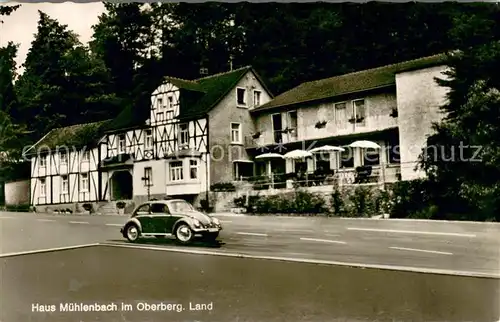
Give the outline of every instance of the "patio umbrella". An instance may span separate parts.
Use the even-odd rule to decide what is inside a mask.
[[[341,152],[345,151],[345,149],[341,147],[326,145],[324,146],[323,146],[311,149],[311,150],[308,151],[312,153],[317,152],[331,152],[336,151]]]
[[[257,159],[266,159],[279,158],[283,159],[284,157],[285,156],[275,153],[266,153],[259,155],[254,158]]]
[[[360,141],[356,141],[348,145],[350,147],[356,148],[371,149],[380,149],[381,147],[381,146],[374,142],[365,140],[358,140]]]
[[[308,151],[302,150],[294,150],[290,152],[289,152],[284,155],[284,158],[289,159],[300,159],[308,157],[312,157],[312,153]]]

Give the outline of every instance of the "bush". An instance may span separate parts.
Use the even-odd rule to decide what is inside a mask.
[[[322,197],[312,193],[301,191],[297,191],[293,193],[280,194],[267,196],[253,196],[249,197],[248,208],[248,212],[261,213],[293,213],[300,214],[313,213],[317,214],[325,211],[325,202]]]
[[[393,206],[391,210],[391,217],[396,218],[407,218],[419,214],[421,215],[425,209],[433,205],[434,198],[433,195],[433,190],[429,181],[422,179],[415,179],[417,180],[405,181],[401,181],[394,184],[392,188],[392,198]],[[433,210],[437,213],[437,210]]]
[[[357,186],[353,193],[349,195],[348,200],[351,202],[348,208],[347,215],[351,217],[370,217],[376,213],[375,197],[371,189],[367,187]]]
[[[82,208],[86,211],[91,212],[93,208],[92,204],[88,203],[86,203],[82,205]]]
[[[339,190],[335,190],[331,195],[330,205],[331,207],[331,213],[337,216],[342,216],[345,214],[346,210],[346,205],[344,201],[344,196]]]
[[[30,205],[28,204],[21,204],[19,205],[6,205],[5,208],[6,211],[17,212],[29,212],[30,209]]]
[[[119,209],[124,209],[126,205],[127,204],[123,201],[119,201],[116,203],[116,207]]]
[[[219,192],[232,191],[236,191],[236,188],[233,183],[229,182],[221,182],[211,185],[210,190],[213,191]]]
[[[244,208],[246,205],[246,197],[244,196],[240,196],[242,197],[238,197],[234,198],[233,202],[235,207],[242,208]]]

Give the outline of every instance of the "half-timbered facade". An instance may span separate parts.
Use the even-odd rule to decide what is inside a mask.
[[[63,128],[53,129],[27,151],[26,155],[31,157],[31,180],[30,184],[31,194],[31,202],[32,206],[60,205],[62,210],[67,210],[69,205],[88,203],[94,203],[100,201],[100,173],[98,168],[100,156],[96,143],[101,135],[107,121],[75,125]]]
[[[129,109],[124,111],[118,118],[117,125],[111,128],[101,140],[99,148],[101,155],[105,156],[100,165],[102,173],[103,198],[110,200],[132,199],[136,201],[167,196],[181,197],[191,201],[199,200],[199,196],[207,199],[209,187],[214,183],[233,180],[231,171],[233,162],[251,162],[243,145],[243,135],[254,131],[254,124],[250,112],[257,98],[259,105],[269,101],[271,95],[255,71],[250,66],[194,80],[186,80],[168,77],[152,92],[150,109],[146,113]],[[234,145],[239,149],[240,153],[229,156]]]

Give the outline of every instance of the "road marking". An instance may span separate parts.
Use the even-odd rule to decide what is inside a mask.
[[[14,217],[0,217],[0,219],[14,219]]]
[[[307,241],[313,241],[320,242],[333,243],[342,244],[346,244],[346,242],[341,241],[337,241],[324,239],[308,238],[300,238],[300,240]]]
[[[261,236],[265,237],[269,235],[262,233],[257,233],[241,232],[237,232],[237,234],[242,235],[257,236]]]
[[[119,226],[120,227],[124,225],[122,224],[106,224],[106,226]]]
[[[415,234],[436,235],[448,236],[467,237],[476,237],[476,235],[474,234],[450,233],[440,232],[413,231],[403,230],[377,229],[367,228],[360,228],[348,227],[347,230],[362,231],[384,232],[395,233],[402,233]]]
[[[446,255],[453,255],[453,253],[437,251],[427,250],[410,248],[396,247],[389,247],[390,249],[401,250],[411,251],[420,252],[430,253]]]
[[[49,219],[37,219],[37,221],[46,222],[55,222],[55,220]]]
[[[69,223],[78,224],[89,224],[89,222],[75,221],[69,221]]]
[[[10,253],[0,254],[0,258],[4,257],[8,257],[15,256],[32,254],[41,253],[51,252],[64,250],[68,250],[82,248],[90,247],[94,246],[98,246],[101,244],[97,243],[92,243],[94,244],[86,244],[71,246],[64,247],[52,248],[36,250],[29,251],[15,252]]]
[[[304,263],[315,264],[334,265],[361,268],[366,268],[414,272],[436,274],[475,277],[495,278],[500,279],[500,273],[488,273],[464,271],[458,271],[442,269],[423,268],[406,266],[379,265],[375,264],[367,264],[320,260],[290,257],[282,257],[266,256],[250,255],[238,253],[233,253],[222,251],[212,251],[167,247],[131,245],[107,242],[105,243],[99,243],[99,245],[105,246],[126,248],[151,250],[203,255],[223,256],[236,258],[259,259],[276,260],[280,261]]]

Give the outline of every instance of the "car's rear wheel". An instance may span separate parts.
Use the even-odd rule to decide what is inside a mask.
[[[187,244],[191,243],[195,236],[195,235],[190,226],[184,223],[182,223],[176,227],[175,232],[175,236],[177,241],[182,244]]]
[[[138,226],[134,224],[131,224],[127,226],[125,230],[125,236],[129,242],[135,242],[139,239],[140,235],[140,232]]]

